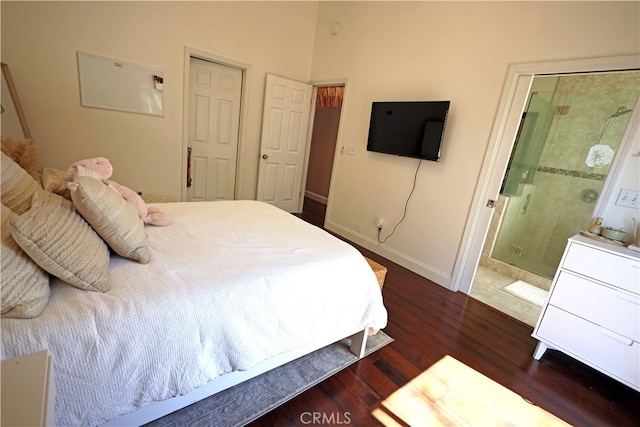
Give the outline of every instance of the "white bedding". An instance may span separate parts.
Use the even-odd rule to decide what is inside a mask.
[[[170,203],[156,205],[171,217],[173,223],[167,227],[147,227],[152,254],[151,263],[144,265],[112,255],[111,262],[112,289],[105,293],[84,291],[52,279],[50,301],[42,314],[34,319],[2,319],[2,360],[46,348],[53,354],[56,386],[56,425],[96,425],[136,409],[150,402],[184,394],[227,372],[245,370],[274,355],[313,343],[339,339],[363,328],[380,329],[386,327],[387,315],[375,276],[363,257],[356,249],[320,229],[270,205],[253,201],[230,201],[226,202]]]

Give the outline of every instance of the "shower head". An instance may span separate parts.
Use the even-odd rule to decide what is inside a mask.
[[[624,114],[630,113],[633,110],[629,109],[628,109],[624,106],[620,106],[616,111],[611,117],[618,117]]]
[[[620,106],[613,114],[608,117],[605,123],[601,132],[600,137],[597,144],[600,144],[605,133],[609,125],[613,119],[625,114],[630,113],[632,110],[624,106]]]

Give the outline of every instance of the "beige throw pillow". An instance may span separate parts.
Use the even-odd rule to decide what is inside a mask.
[[[12,237],[8,222],[17,216],[7,206],[1,205],[1,283],[0,287],[1,303],[1,317],[32,318],[39,315],[47,304],[50,293],[48,273],[38,266],[19,246]]]
[[[31,206],[32,195],[41,188],[37,181],[15,162],[4,153],[1,153],[1,199],[3,204],[19,215],[27,211]]]
[[[73,202],[78,211],[117,254],[144,264],[150,261],[150,253],[147,234],[144,229],[144,225],[133,205],[124,199],[118,191],[101,180],[88,176],[80,176],[76,175],[73,182],[68,184]]]
[[[43,191],[34,194],[31,210],[9,221],[11,233],[18,244],[38,265],[53,275],[72,285],[81,289],[104,292],[110,289],[109,261],[110,257],[108,248],[97,234],[75,210],[71,202],[55,194]]]

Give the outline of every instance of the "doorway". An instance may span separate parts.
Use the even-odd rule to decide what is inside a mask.
[[[325,86],[317,87],[314,116],[313,128],[312,132],[305,190],[305,197],[326,205],[328,197],[337,139],[344,92],[344,85],[337,86]]]
[[[607,180],[615,155],[619,149],[632,112],[640,93],[640,71],[625,71],[563,75],[547,75],[534,77],[501,187],[489,230],[483,246],[478,268],[473,280],[470,295],[530,325],[534,326],[569,237],[585,229],[593,216],[596,204]]]
[[[345,87],[343,83],[326,86],[315,86],[316,91],[313,123],[304,191],[303,215],[313,216],[315,223],[324,224],[324,214],[326,210],[336,148]]]

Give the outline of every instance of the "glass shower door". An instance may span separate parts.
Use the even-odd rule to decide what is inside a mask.
[[[535,77],[531,93],[502,186],[499,204],[503,204],[498,228],[490,254],[491,258],[546,278],[552,278],[560,261],[567,239],[587,227],[600,192],[604,185],[612,159],[619,146],[630,116],[628,106],[634,106],[640,91],[640,71]],[[546,89],[536,92],[536,84]]]
[[[536,254],[529,250],[533,245],[537,233],[544,232],[545,212],[546,206],[537,199],[545,197],[541,194],[536,195],[537,186],[535,183],[541,156],[551,128],[555,109],[549,101],[549,97],[539,93],[532,93],[528,106],[522,117],[521,124],[501,190],[501,201],[504,205],[499,232],[497,235],[492,253],[492,258],[531,272],[547,277],[550,270],[541,265]]]

